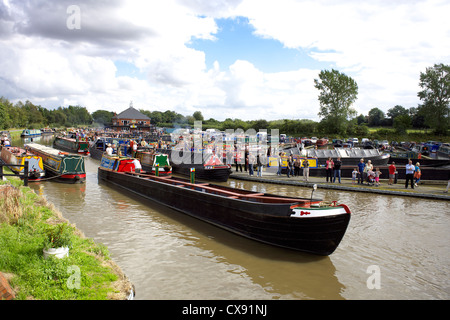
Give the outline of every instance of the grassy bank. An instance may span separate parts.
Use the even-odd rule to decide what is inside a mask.
[[[9,278],[17,299],[60,300],[93,300],[126,299],[132,286],[121,270],[110,258],[106,247],[87,238],[73,225],[69,224],[52,204],[48,203],[45,198],[39,196],[31,189],[23,186],[22,182],[14,177],[7,181],[0,181],[0,271]],[[63,259],[51,258],[44,259],[43,254],[44,241],[49,228],[66,222],[69,226],[71,245],[69,256]]]

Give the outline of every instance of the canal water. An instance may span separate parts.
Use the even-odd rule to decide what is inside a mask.
[[[337,200],[348,205],[353,213],[348,230],[337,250],[329,257],[321,257],[273,247],[243,238],[106,184],[97,182],[98,161],[86,157],[87,180],[85,184],[77,185],[63,184],[49,181],[29,184],[37,193],[44,196],[87,236],[108,247],[113,259],[124,271],[136,287],[136,299],[239,299],[450,299],[450,293],[450,209],[448,201],[435,201],[404,197],[346,192],[318,189],[313,196],[327,200]],[[285,195],[310,197],[311,189],[301,187],[264,184],[230,179],[226,185],[258,191]]]

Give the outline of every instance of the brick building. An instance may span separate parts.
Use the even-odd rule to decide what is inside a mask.
[[[112,117],[112,123],[111,128],[116,131],[127,131],[131,132],[136,131],[150,132],[153,129],[151,123],[151,119],[147,116],[143,114],[131,106],[129,108],[122,112]]]

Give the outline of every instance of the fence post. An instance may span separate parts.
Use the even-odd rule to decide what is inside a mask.
[[[25,167],[24,165],[24,186],[28,186],[28,161],[27,159],[24,163]]]

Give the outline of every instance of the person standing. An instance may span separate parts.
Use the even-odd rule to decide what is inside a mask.
[[[251,176],[253,176],[254,170],[253,170],[254,168],[255,158],[253,154],[251,153],[249,153],[248,156],[248,161],[247,159],[248,165],[248,169],[250,177]]]
[[[303,167],[303,180],[306,182],[308,182],[309,174],[309,163],[308,159],[304,159],[302,163]]]
[[[368,173],[369,171],[373,171],[373,166],[371,162],[371,160],[368,160],[366,165],[365,166],[363,174],[364,174],[364,180],[368,180]]]
[[[406,172],[405,189],[407,189],[408,185],[409,180],[411,184],[411,189],[414,189],[414,175],[415,167],[412,163],[412,160],[409,160],[408,164],[405,166]]]
[[[396,169],[395,162],[392,162],[390,166],[388,167],[389,171],[389,180],[388,185],[392,185],[394,181]]]
[[[262,175],[263,163],[262,165],[260,154],[258,154],[257,157],[256,161],[257,167],[257,175],[258,177],[262,177]]]
[[[331,157],[330,156],[326,162],[326,181],[327,183],[330,179],[330,182],[332,182],[332,176],[334,165],[334,163]]]
[[[339,156],[336,161],[335,163],[334,161],[334,176],[333,183],[335,183],[336,179],[336,175],[338,175],[338,180],[340,184],[341,182],[341,166],[342,164],[341,159]]]
[[[418,187],[418,183],[420,182],[421,174],[420,164],[421,163],[417,162],[415,168],[414,176],[415,182],[415,187]]]
[[[376,167],[375,174],[375,178],[376,186],[379,186],[380,184],[380,177],[382,173],[381,172],[378,167],[377,169]]]
[[[287,177],[290,178],[290,175],[293,175],[293,160],[291,154],[289,157],[288,155],[287,164]]]
[[[364,160],[365,159],[361,158],[359,163],[358,164],[358,184],[363,184],[364,174],[365,165]]]
[[[283,162],[282,164],[282,154],[280,151],[278,158],[278,168],[277,175],[280,176],[281,176],[282,166]]]
[[[237,173],[239,168],[241,173],[242,172],[241,155],[241,151],[239,150],[238,149],[236,145],[234,150],[235,152],[235,159],[236,171]]]
[[[299,176],[300,174],[300,172],[301,162],[299,157],[297,157],[294,162],[294,176]]]
[[[354,170],[352,172],[352,184],[355,184],[359,173],[358,168],[354,168]]]

